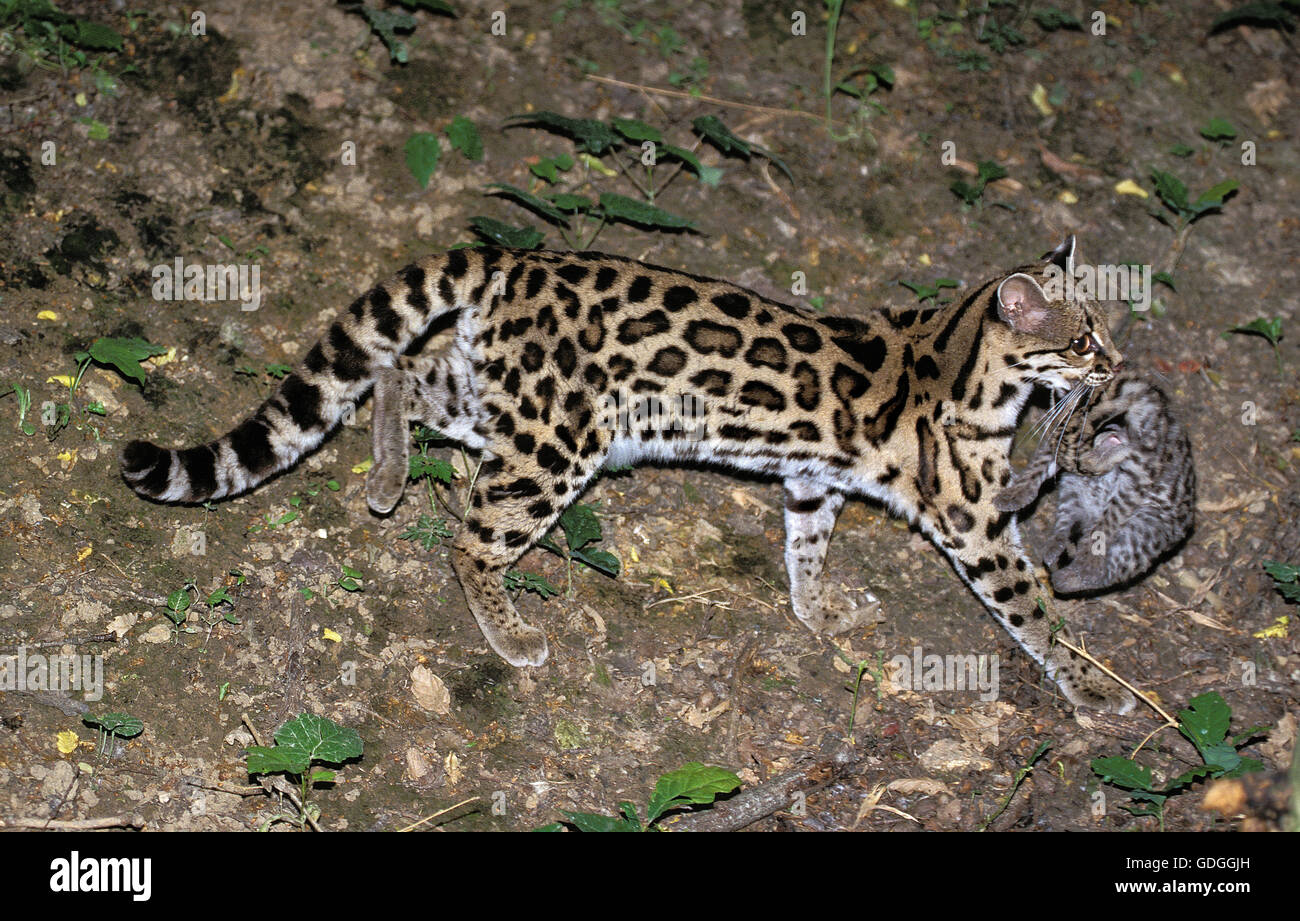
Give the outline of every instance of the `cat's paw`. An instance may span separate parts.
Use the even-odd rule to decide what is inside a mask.
[[[485,637],[495,652],[514,667],[539,666],[545,663],[549,655],[549,648],[545,633],[539,629],[522,622],[503,630],[483,631]]]
[[[1091,663],[1078,658],[1072,658],[1068,665],[1057,674],[1057,682],[1069,701],[1077,707],[1108,711],[1121,715],[1130,713],[1136,707],[1136,699],[1132,693]]]
[[[823,592],[820,603],[814,611],[801,613],[795,610],[800,620],[814,632],[824,635],[838,635],[883,620],[882,603],[871,591],[852,593],[834,587]]]

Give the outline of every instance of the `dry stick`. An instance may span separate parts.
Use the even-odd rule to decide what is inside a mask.
[[[409,826],[399,829],[399,833],[412,831],[419,826],[462,806],[480,799],[481,797],[475,797],[467,798],[458,803],[454,804],[417,821]]]
[[[269,794],[274,790],[287,797],[298,810],[300,814],[316,832],[324,831],[314,818],[307,813],[304,806],[292,788],[285,782],[276,783],[265,777],[259,777],[258,783]],[[264,747],[259,735],[247,714],[242,713],[241,720],[248,730],[259,747]]]
[[[104,634],[96,634],[80,637],[66,637],[61,639],[17,644],[6,644],[3,648],[8,648],[16,646],[21,646],[29,648],[42,648],[69,645],[75,646],[94,643],[115,643],[119,640],[114,632]]]
[[[819,789],[840,775],[856,757],[851,748],[838,746],[829,749],[825,748],[806,764],[786,772],[759,786],[744,791],[727,801],[714,804],[711,809],[663,821],[659,827],[667,831],[717,832],[739,830],[778,811],[789,808],[796,793]]]
[[[23,818],[0,819],[0,827],[70,830],[90,830],[110,828],[129,827],[140,829],[146,827],[147,823],[143,817],[137,814],[119,816],[73,820],[50,820]]]
[[[1160,714],[1167,722],[1151,731],[1139,744],[1130,755],[1128,759],[1132,760],[1145,744],[1159,732],[1167,728],[1177,728],[1179,724],[1162,708],[1131,684],[1123,679],[1085,650],[1059,637],[1055,637],[1054,641],[1077,653],[1098,667],[1106,674],[1124,687],[1132,692],[1141,700]]]

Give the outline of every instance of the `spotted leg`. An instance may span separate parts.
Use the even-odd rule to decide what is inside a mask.
[[[845,496],[811,480],[790,479],[785,481],[785,559],[789,581],[792,606],[798,619],[814,632],[836,634],[853,628],[863,621],[869,613],[878,612],[880,604],[876,596],[867,591],[863,606],[844,595],[828,593],[821,578],[834,525]]]
[[[373,511],[379,514],[390,513],[400,499],[408,476],[410,432],[408,427],[407,398],[404,391],[405,373],[398,368],[381,369],[376,376],[372,401],[372,450],[373,464],[368,474],[366,483],[368,504]]]
[[[973,516],[961,508],[951,512],[940,521],[940,513],[924,508],[920,517],[921,526],[947,555],[959,573],[995,617],[1034,659],[1042,665],[1072,704],[1127,713],[1136,705],[1131,694],[1061,641],[1078,647],[1078,642],[1058,613],[1065,603],[1055,601],[1051,591],[1039,581],[1020,544],[1013,516],[985,506],[981,516]]]

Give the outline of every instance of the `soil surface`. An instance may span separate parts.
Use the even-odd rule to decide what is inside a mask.
[[[62,10],[116,28],[125,44],[86,68],[36,66],[26,44],[0,58],[0,381],[30,390],[30,435],[20,429],[18,392],[0,400],[0,654],[101,656],[102,699],[29,687],[0,693],[0,821],[58,822],[137,816],[152,829],[254,829],[293,809],[251,786],[244,750],[305,711],[357,730],[365,752],[310,794],[325,829],[437,829],[531,829],[562,818],[562,810],[612,813],[623,799],[642,807],[659,776],[692,760],[729,768],[751,789],[837,745],[849,754],[830,782],[753,829],[1228,829],[1237,821],[1202,809],[1204,785],[1169,799],[1162,818],[1129,814],[1126,795],[1092,773],[1092,758],[1127,754],[1163,721],[1152,709],[1100,723],[1079,717],[918,533],[876,506],[851,500],[836,528],[827,577],[850,593],[872,590],[883,600],[883,621],[831,642],[794,621],[783,570],[780,485],[709,470],[644,468],[602,477],[586,495],[623,570],[615,580],[535,548],[518,565],[561,589],[558,597],[520,596],[523,615],[547,628],[552,657],[541,669],[514,670],[490,652],[468,613],[445,547],[401,538],[426,515],[456,528],[465,479],[434,497],[414,483],[391,518],[371,515],[365,501],[369,406],[300,465],[248,495],[206,507],[169,507],[137,499],[118,478],[117,451],[133,437],[186,446],[223,434],[273,390],[278,365],[293,365],[356,294],[421,254],[474,240],[474,216],[547,230],[546,246],[567,248],[556,229],[484,187],[547,188],[528,167],[576,148],[562,135],[508,120],[519,112],[643,120],[723,173],[714,187],[684,169],[655,198],[656,207],[694,220],[696,233],[609,224],[592,247],[731,280],[779,299],[854,317],[917,298],[898,281],[976,283],[1079,235],[1082,262],[1147,265],[1172,274],[1143,313],[1112,301],[1112,326],[1129,364],[1165,381],[1193,441],[1200,493],[1195,534],[1135,587],[1070,604],[1069,620],[1093,653],[1171,713],[1211,690],[1232,706],[1232,731],[1273,727],[1244,751],[1275,772],[1291,763],[1300,672],[1294,613],[1262,566],[1265,560],[1300,562],[1299,163],[1295,40],[1263,26],[1208,31],[1228,3],[1111,4],[1102,36],[1082,3],[1059,2],[1083,27],[1044,29],[1032,15],[970,3],[849,2],[840,22],[832,71],[858,91],[822,97],[827,25],[821,4],[807,4],[806,29],[785,5],[735,0],[493,4],[452,0],[457,17],[415,10],[401,65],[359,14],[339,5],[283,0],[205,3],[201,35],[183,5],[141,0],[124,5],[64,1]],[[176,263],[258,265],[263,302],[156,298],[155,269]],[[918,655],[998,657],[996,690],[896,688],[891,660]],[[1179,176],[1195,196],[1227,178],[1241,187],[1180,234],[1159,221],[1152,166]],[[93,362],[68,400],[78,352],[107,337],[140,337],[167,350],[144,364],[143,384]],[[559,176],[568,192],[639,194],[609,155]],[[1202,762],[1180,733],[1166,727],[1137,756],[1169,778]],[[706,114],[781,161],[724,154],[690,130]],[[442,154],[426,189],[412,177],[403,150],[413,132],[437,133]],[[1008,172],[967,204],[950,187],[989,160]],[[143,732],[105,744],[82,716],[135,716]],[[478,125],[485,154],[472,161],[444,133],[458,115]],[[1223,332],[1261,317],[1282,319],[1282,341]],[[192,582],[184,624],[168,618],[167,597]],[[475,459],[438,444],[432,453],[472,472]],[[1213,118],[1230,121],[1235,138],[1203,136]],[[1026,532],[1051,517],[1047,497]]]

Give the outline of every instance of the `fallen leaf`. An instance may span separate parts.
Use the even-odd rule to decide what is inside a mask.
[[[1132,179],[1126,179],[1117,183],[1114,187],[1114,191],[1118,194],[1136,196],[1146,200],[1150,195]]]
[[[416,702],[422,709],[441,715],[449,714],[451,707],[450,693],[442,679],[425,666],[419,664],[411,671],[411,690]]]

